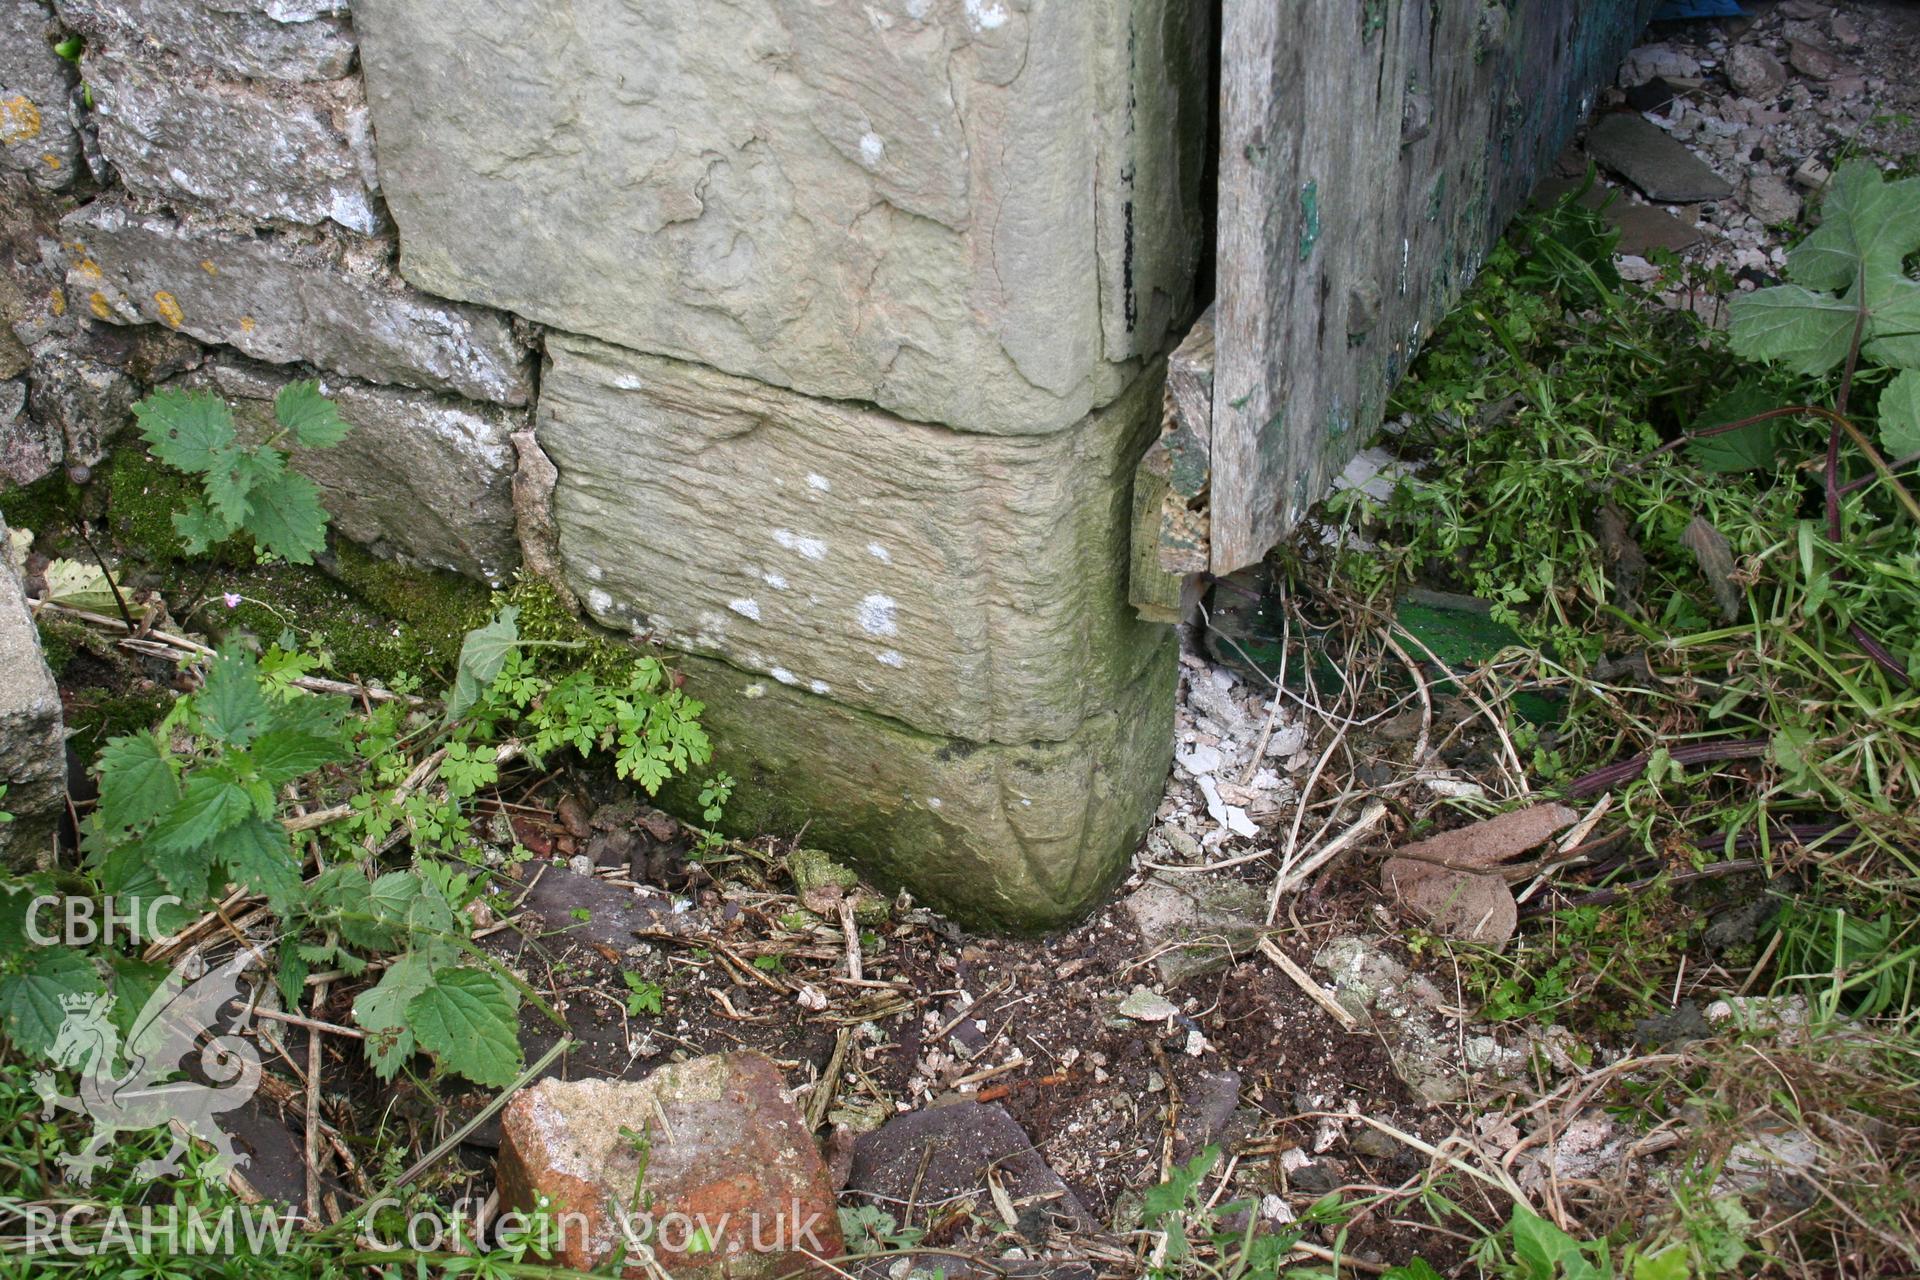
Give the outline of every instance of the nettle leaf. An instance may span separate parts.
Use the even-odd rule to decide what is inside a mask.
[[[157,868],[137,841],[114,848],[106,857],[101,867],[101,887],[120,909],[133,913],[136,919],[134,930],[137,940],[143,944],[152,940],[146,931],[150,922],[162,935],[172,933],[196,919],[199,898],[162,904],[149,915],[148,903],[159,898],[178,898],[183,897],[164,882]]]
[[[518,991],[489,972],[471,968],[442,968],[434,972],[432,984],[407,1002],[407,1020],[420,1047],[435,1055],[443,1066],[484,1086],[503,1087],[511,1083],[523,1065],[518,1036]]]
[[[260,687],[256,665],[250,655],[230,642],[209,662],[202,689],[194,700],[203,728],[211,737],[231,747],[245,747],[265,730],[272,718],[272,709]]]
[[[1822,374],[1840,364],[1850,348],[1858,318],[1857,303],[1789,284],[1738,295],[1731,301],[1731,348],[1744,358],[1783,362],[1796,371],[1810,375]]]
[[[1905,257],[1920,248],[1920,178],[1886,183],[1878,167],[1867,160],[1852,160],[1838,167],[1821,206],[1821,225],[1787,256],[1787,274],[1793,280],[1817,289],[1840,290],[1853,285],[1863,269],[1870,275],[1898,272]]]
[[[275,912],[284,912],[294,901],[301,887],[301,880],[288,833],[280,821],[254,816],[219,834],[211,844],[211,851],[232,880],[266,896]]]
[[[304,380],[287,384],[275,398],[275,415],[280,425],[288,430],[303,448],[326,448],[340,443],[352,427],[341,418],[334,403],[321,394],[317,382],[313,380]]]
[[[33,953],[19,972],[0,978],[0,1029],[15,1047],[36,1057],[44,1056],[52,1046],[67,1016],[62,999],[68,995],[101,993],[105,990],[88,956],[76,949],[46,948]]]
[[[1770,470],[1778,460],[1780,452],[1776,421],[1770,420],[1709,436],[1696,435],[1689,439],[1686,446],[1689,457],[1702,468],[1717,473],[1733,473],[1754,470]],[[1758,384],[1748,383],[1737,387],[1712,403],[1693,425],[1696,432],[1749,418],[1778,407],[1778,400]]]
[[[518,608],[506,605],[490,622],[466,633],[459,658],[455,681],[446,701],[448,718],[456,718],[479,700],[483,692],[498,676],[519,641],[517,626]]]
[[[239,528],[237,524],[229,523],[202,504],[196,502],[173,515],[172,522],[186,552],[191,555],[201,555],[213,545],[230,537]]]
[[[252,512],[246,526],[261,548],[296,564],[312,564],[314,554],[324,550],[327,516],[321,504],[319,487],[311,480],[295,472],[285,471],[269,482],[259,485],[251,494]]]
[[[1882,448],[1890,460],[1902,459],[1920,453],[1920,372],[1909,369],[1898,373],[1882,392],[1878,407],[1879,433]]]
[[[161,462],[185,472],[204,473],[214,465],[217,456],[236,438],[231,413],[224,401],[209,391],[157,390],[133,407],[142,437]]]
[[[108,1020],[125,1036],[130,1034],[147,1001],[170,975],[170,969],[166,966],[112,953],[108,956],[109,974],[108,988],[114,997]]]
[[[356,1023],[369,1034],[364,1042],[366,1057],[380,1079],[391,1080],[416,1050],[414,1034],[408,1023],[408,1007],[412,1000],[434,983],[432,966],[420,955],[411,952],[402,956],[387,968],[378,984],[361,993],[354,1002],[353,1013]]]
[[[150,731],[110,739],[95,765],[100,785],[100,798],[95,818],[102,831],[116,831],[143,826],[169,810],[179,801],[181,793],[171,754],[158,736]]]
[[[252,745],[250,753],[253,767],[264,781],[275,787],[294,781],[326,765],[346,758],[347,752],[339,740],[326,738],[299,730],[276,727],[260,736]]]

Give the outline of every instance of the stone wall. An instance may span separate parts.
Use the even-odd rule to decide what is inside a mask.
[[[1131,471],[1157,425],[1164,351],[1191,316],[1203,238],[1211,16],[1185,0],[757,0],[722,6],[675,0],[328,0],[0,0],[0,474],[15,485],[102,457],[146,387],[175,379],[220,390],[250,421],[287,379],[317,375],[358,428],[343,447],[303,463],[326,490],[337,535],[496,583],[526,564],[554,576],[599,624],[675,647],[738,785],[731,820],[745,829],[796,830],[965,918],[1019,927],[1047,926],[1085,910],[1124,867],[1171,755],[1172,637],[1127,608],[1125,585]],[[81,36],[77,65],[54,47]]]

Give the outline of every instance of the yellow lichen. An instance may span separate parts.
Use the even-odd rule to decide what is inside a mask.
[[[55,317],[63,316],[67,308],[67,302],[63,290],[56,285],[49,293],[49,308]]]
[[[203,259],[200,263],[201,268],[210,275],[218,276],[218,270],[215,264],[210,260]]]
[[[0,144],[13,145],[36,137],[41,132],[42,122],[39,110],[29,99],[19,94],[0,101]]]
[[[62,161],[56,156],[50,153],[43,155],[43,160],[48,167],[52,169],[57,170],[62,167]]]
[[[91,309],[98,318],[111,321],[114,317],[111,306],[105,294],[96,290],[89,295],[89,302]]]
[[[184,318],[183,312],[173,294],[162,289],[153,295],[156,308],[161,319],[171,327],[179,328]]]
[[[102,273],[98,264],[89,257],[83,257],[76,265],[75,270],[83,279],[96,280],[101,279]]]
[[[256,323],[253,317],[249,316],[242,316],[239,321],[239,325],[242,331],[250,333],[254,328]]]

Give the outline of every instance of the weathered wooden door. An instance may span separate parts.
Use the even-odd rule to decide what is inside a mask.
[[[1163,569],[1225,573],[1255,562],[1290,529],[1380,421],[1386,395],[1539,176],[1558,153],[1647,20],[1655,0],[1227,0],[1223,6],[1217,262],[1210,396],[1198,395],[1193,359],[1176,359],[1175,389],[1211,420],[1175,425],[1184,434],[1147,463],[1168,492],[1158,557]]]

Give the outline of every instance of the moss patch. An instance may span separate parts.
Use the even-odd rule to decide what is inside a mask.
[[[79,508],[79,489],[68,480],[64,471],[57,471],[30,485],[11,490],[0,498],[0,510],[8,527],[32,531],[41,541],[65,535],[72,513]]]

